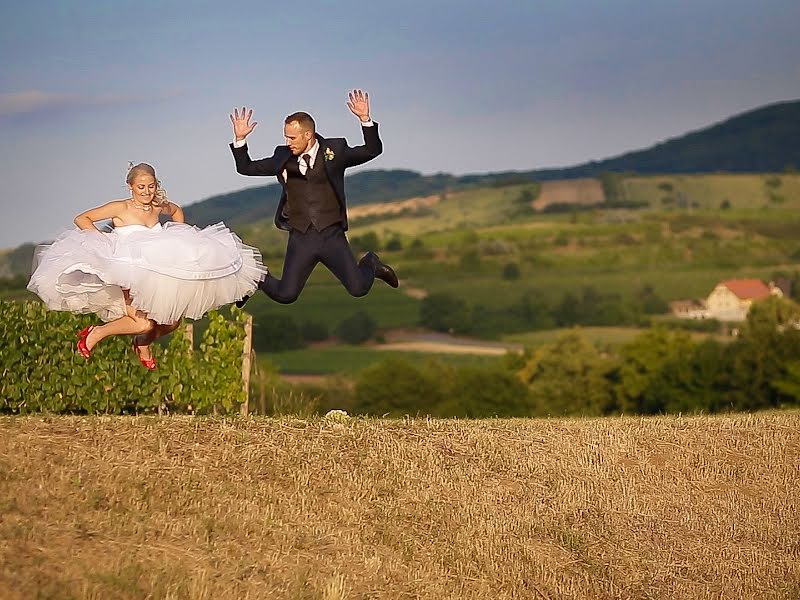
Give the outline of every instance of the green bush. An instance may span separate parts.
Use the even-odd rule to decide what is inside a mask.
[[[470,310],[465,301],[451,294],[445,292],[441,293],[434,293],[422,299],[420,306],[420,325],[433,331],[463,333],[470,331],[472,326]]]
[[[607,414],[614,409],[613,373],[616,367],[616,361],[597,349],[577,332],[567,332],[554,343],[542,346],[529,356],[519,375],[524,382],[528,383],[531,402],[537,415],[556,415],[589,416]]]
[[[380,241],[377,234],[371,230],[361,235],[352,237],[350,240],[350,244],[355,254],[363,253],[369,251],[377,251],[380,247]]]
[[[329,331],[327,325],[323,322],[307,320],[302,323],[301,328],[301,335],[304,341],[309,342],[314,342],[326,340],[329,336]]]
[[[88,361],[75,352],[76,332],[95,321],[95,317],[47,310],[40,302],[0,302],[0,412],[11,413],[45,412],[91,414],[129,414],[153,412],[163,408],[196,412],[232,411],[247,399],[242,384],[242,365],[245,313],[237,309],[231,309],[232,319],[225,319],[216,311],[209,312],[209,325],[203,335],[198,353],[191,349],[183,327],[174,333],[166,347],[154,343],[152,350],[159,367],[153,371],[144,370],[130,348],[130,338],[117,336],[105,339],[97,347]]]
[[[473,272],[480,270],[481,260],[478,250],[474,249],[466,252],[459,258],[459,265],[462,270]]]
[[[354,392],[354,412],[378,416],[385,415],[396,417],[416,413],[430,414],[434,413],[443,400],[443,387],[441,378],[429,369],[417,367],[401,359],[392,358],[366,369],[359,375]]]
[[[446,388],[446,398],[438,408],[437,415],[444,417],[486,418],[491,417],[517,417],[532,416],[533,408],[528,388],[514,373],[498,368],[464,367],[456,370],[452,380]]]
[[[339,339],[349,344],[360,344],[372,338],[376,331],[377,325],[375,321],[369,314],[364,311],[359,311],[340,322],[337,327],[336,334]]]
[[[520,269],[518,263],[508,263],[504,267],[502,273],[503,279],[508,280],[514,280],[519,279],[520,275]]]
[[[388,240],[385,246],[385,250],[390,251],[399,251],[403,249],[403,245],[401,240],[398,236],[394,236]]]
[[[419,260],[431,258],[435,255],[432,250],[425,246],[424,242],[416,237],[406,249],[404,255],[409,259],[415,259]]]
[[[253,346],[257,352],[273,352],[297,349],[304,347],[304,337],[298,324],[291,316],[277,313],[260,314],[253,328]]]

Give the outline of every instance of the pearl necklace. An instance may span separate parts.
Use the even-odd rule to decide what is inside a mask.
[[[135,208],[139,209],[145,212],[148,212],[152,210],[152,204],[145,204],[147,205],[137,202],[134,198],[130,198]]]

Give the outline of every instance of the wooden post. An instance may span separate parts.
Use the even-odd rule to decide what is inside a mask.
[[[253,319],[252,315],[248,314],[245,323],[245,335],[243,352],[242,375],[242,382],[244,393],[244,401],[241,405],[240,412],[243,417],[249,415],[249,392],[251,367],[252,333]]]
[[[189,353],[193,353],[193,323],[185,323],[185,334],[188,341],[189,349]]]
[[[189,322],[184,324],[184,329],[186,338],[188,342],[188,350],[190,359],[192,359],[194,350],[193,337],[193,323]],[[194,406],[190,414],[194,415],[195,411]]]

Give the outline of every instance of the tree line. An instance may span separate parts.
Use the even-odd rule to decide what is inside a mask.
[[[422,367],[400,359],[390,359],[364,370],[358,377],[351,397],[345,400],[354,413],[380,415],[428,414],[441,417],[473,417],[598,416],[607,415],[750,411],[800,406],[800,306],[789,299],[771,298],[755,304],[736,338],[727,342],[709,338],[697,342],[687,331],[653,328],[614,350],[591,344],[576,328],[554,342],[518,355],[509,355],[500,367],[452,367],[434,359]]]

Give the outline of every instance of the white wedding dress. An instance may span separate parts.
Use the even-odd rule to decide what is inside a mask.
[[[50,309],[78,313],[95,313],[105,322],[127,315],[123,290],[129,290],[132,306],[160,324],[171,324],[184,317],[199,319],[208,311],[234,302],[253,293],[267,272],[258,249],[244,244],[240,238],[221,223],[201,229],[187,224],[168,222],[150,227],[142,225],[119,226],[109,233],[77,229],[63,233],[52,244],[37,246],[34,256],[33,273],[27,288],[39,296]]]

